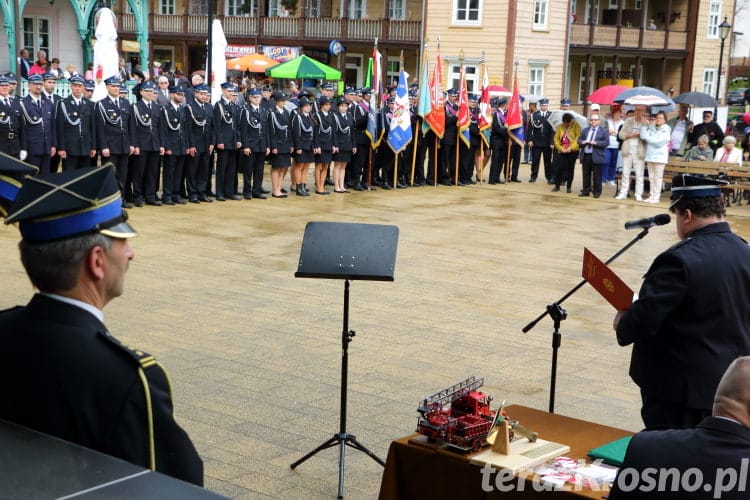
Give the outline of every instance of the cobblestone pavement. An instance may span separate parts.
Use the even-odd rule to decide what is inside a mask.
[[[547,409],[552,323],[547,317],[526,335],[520,329],[579,281],[584,245],[605,260],[638,233],[623,230],[624,221],[666,212],[667,198],[658,206],[612,200],[615,188],[608,186],[599,200],[550,191],[546,183],[459,187],[428,187],[361,193],[133,209],[130,220],[141,233],[133,242],[137,254],[127,276],[125,294],[105,309],[108,329],[126,343],[152,352],[169,371],[173,385],[176,418],[188,430],[205,462],[207,488],[234,498],[335,498],[337,485],[337,448],[325,450],[292,471],[288,465],[338,431],[343,281],[294,278],[305,224],[310,220],[394,224],[400,231],[394,282],[352,281],[350,327],[358,333],[350,345],[348,430],[384,460],[390,440],[414,432],[419,399],[473,374],[485,377],[485,390],[499,401]],[[587,285],[565,303],[569,318],[562,323],[556,412],[636,431],[640,426],[638,393],[627,375],[630,349],[617,347],[611,325],[614,311]],[[611,266],[635,289],[655,254],[678,240],[673,225],[656,228]],[[0,230],[0,243],[6,256],[0,265],[4,282],[2,308],[25,302],[32,292],[16,254],[17,229],[10,227]],[[348,498],[369,499],[377,496],[382,468],[362,453],[347,448],[345,493]],[[750,237],[750,206],[730,207],[728,219],[738,234]]]

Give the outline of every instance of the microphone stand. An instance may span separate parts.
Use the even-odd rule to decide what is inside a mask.
[[[562,303],[580,289],[587,281],[584,279],[559,299],[546,307],[546,310],[536,318],[527,324],[521,331],[526,333],[536,326],[536,324],[549,314],[552,319],[554,327],[552,341],[552,358],[551,375],[549,393],[549,413],[554,413],[558,351],[561,344],[562,336],[560,330],[560,323],[567,318],[567,313],[565,309],[561,307]],[[608,265],[648,234],[650,227],[645,227],[639,234],[613,255],[604,263]]]

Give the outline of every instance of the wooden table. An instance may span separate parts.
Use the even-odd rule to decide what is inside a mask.
[[[395,440],[391,443],[381,484],[380,500],[402,499],[407,500],[430,499],[463,500],[497,498],[548,498],[551,493],[556,498],[602,498],[606,492],[588,490],[564,492],[534,491],[532,482],[529,478],[520,482],[522,486],[508,492],[499,492],[494,488],[495,474],[489,481],[493,491],[483,491],[480,467],[469,462],[471,454],[460,454],[442,449],[437,449],[409,442],[416,434]],[[520,422],[529,429],[537,432],[540,438],[568,445],[571,449],[567,456],[574,458],[585,458],[590,449],[631,434],[632,432],[546,412],[518,405],[505,407],[509,417]],[[517,485],[518,481],[502,483]]]

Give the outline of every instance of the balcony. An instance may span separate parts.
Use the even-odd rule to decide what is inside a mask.
[[[581,48],[600,48],[604,49],[645,50],[665,52],[675,52],[684,53],[687,49],[687,32],[683,31],[650,30],[639,28],[620,26],[579,24],[573,23],[571,37],[571,46]]]
[[[378,37],[380,43],[392,43],[418,46],[421,32],[421,20],[360,19],[330,18],[273,17],[217,16],[222,22],[226,38],[257,37],[263,39],[292,39],[297,42],[339,40],[343,43],[360,41],[369,42]],[[177,36],[196,40],[205,38],[208,28],[208,17],[197,15],[166,15],[150,14],[149,19],[149,37],[153,39],[164,36]],[[123,34],[135,34],[135,23],[132,14],[120,14],[119,25]]]

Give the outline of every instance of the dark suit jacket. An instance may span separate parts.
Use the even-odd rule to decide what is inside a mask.
[[[130,154],[129,148],[133,145],[132,138],[134,134],[134,124],[131,119],[131,105],[126,99],[118,97],[115,103],[108,95],[95,104],[95,113],[97,137],[97,145],[100,150],[109,149],[112,155]]]
[[[195,147],[198,153],[206,153],[213,142],[213,110],[210,104],[199,103],[195,99],[191,99],[186,106],[187,123],[189,147]]]
[[[161,129],[161,134],[164,140],[163,144],[166,150],[171,151],[171,155],[180,156],[186,155],[186,151],[189,146],[188,135],[186,124],[187,123],[186,110],[185,106],[179,106],[176,110],[172,103],[171,103],[161,109],[161,115],[159,125]]]
[[[20,104],[23,111],[27,150],[29,154],[36,155],[49,155],[51,147],[56,146],[56,128],[54,118],[54,113],[55,109],[53,103],[48,100],[39,99],[39,105],[35,105],[31,95],[27,95],[21,100]]]
[[[226,103],[223,98],[214,104],[213,121],[214,145],[223,144],[226,150],[236,150],[236,144],[239,140],[239,128],[237,124],[239,116],[239,108],[233,103]]]
[[[83,309],[43,295],[35,295],[28,305],[0,312],[0,339],[6,359],[0,365],[0,380],[4,380],[0,403],[0,418],[13,422],[199,485],[203,484],[203,467],[202,462],[188,436],[174,420],[171,395],[166,373],[151,355],[125,347],[107,331],[106,327],[91,313]],[[150,458],[152,446],[156,463]]]
[[[141,99],[132,105],[133,136],[132,141],[134,146],[139,148],[141,152],[157,152],[164,144],[164,139],[162,131],[159,125],[162,117],[161,106],[155,102],[151,102],[150,110],[145,101]]]
[[[265,151],[269,144],[270,140],[268,136],[268,112],[263,108],[259,106],[256,109],[249,105],[243,108],[240,118],[240,135],[243,148],[249,148],[254,153],[260,153],[265,154]]]
[[[746,463],[745,474],[741,474],[743,458],[747,463],[750,452],[750,429],[732,421],[716,417],[708,417],[693,429],[642,432],[634,436],[628,448],[623,466],[609,496],[609,500],[636,499],[642,500],[655,499],[670,499],[691,500],[720,498],[724,500],[748,499],[750,489]],[[658,485],[658,472],[646,474],[645,482],[643,471],[647,468],[675,468],[682,472],[692,468],[701,471],[703,478],[701,486],[694,492],[684,491],[644,491],[650,488],[649,481],[654,479]],[[728,470],[733,468],[736,473],[735,488],[730,491],[723,491],[719,497],[714,497],[718,469],[724,469],[719,482],[728,488],[730,479]],[[639,472],[640,482],[635,483],[633,470]],[[707,483],[711,485],[711,491],[707,492],[704,487]],[[687,479],[689,475],[683,475],[678,479]],[[672,482],[669,478],[665,484],[671,486]],[[633,489],[641,486],[644,490]]]
[[[593,138],[595,145],[593,145],[592,158],[592,163],[603,164],[605,161],[605,149],[609,144],[609,136],[608,127],[599,125]],[[581,133],[578,139],[578,141],[580,148],[580,157],[582,160],[585,153],[586,145],[581,144],[583,141],[587,141],[589,133],[592,127],[586,127]]]
[[[732,233],[727,222],[706,225],[658,256],[646,273],[638,298],[620,320],[617,331],[619,345],[633,344],[630,369],[631,378],[646,393],[661,400],[685,405],[691,408],[710,410],[719,380],[730,363],[739,356],[750,355],[750,247],[740,238]]]

